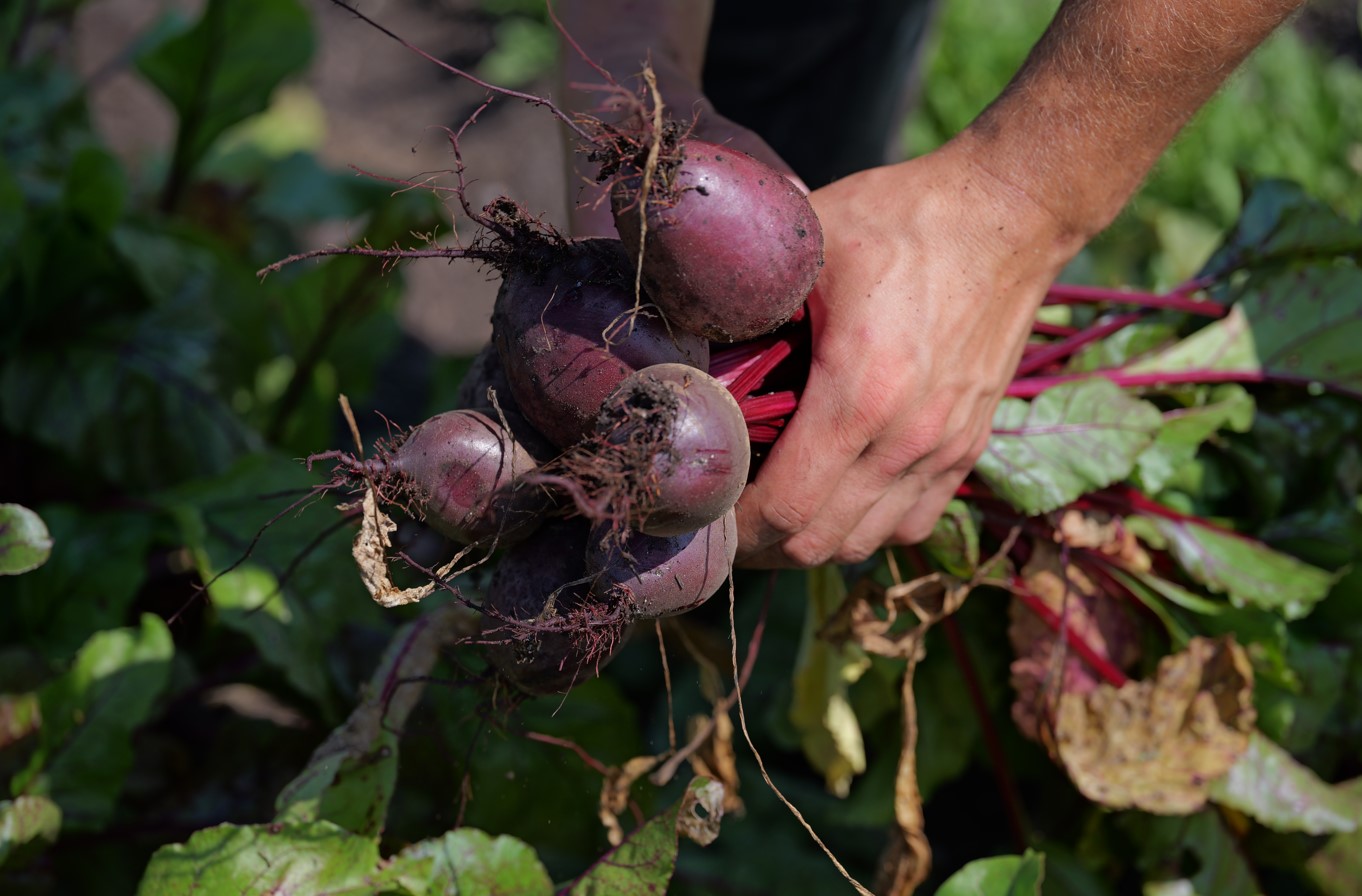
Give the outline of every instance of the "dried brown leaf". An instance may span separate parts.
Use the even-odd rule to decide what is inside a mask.
[[[361,504],[361,525],[352,545],[352,556],[359,570],[362,581],[374,600],[383,606],[389,608],[417,602],[432,594],[441,581],[454,574],[456,569],[472,549],[465,548],[437,570],[431,580],[425,584],[405,589],[397,587],[391,578],[388,562],[389,553],[392,547],[392,534],[397,528],[397,524],[379,508],[376,491],[371,482],[366,488]]]
[[[1105,513],[1070,508],[1059,514],[1055,535],[1056,541],[1064,543],[1071,547],[1092,549],[1116,560],[1126,569],[1136,572],[1145,572],[1152,568],[1151,556],[1120,517]]]
[[[1153,680],[1129,682],[1119,689],[1103,684],[1086,694],[1061,694],[1054,726],[1053,752],[1085,797],[1112,808],[1136,808],[1158,814],[1188,814],[1205,805],[1210,782],[1226,773],[1248,746],[1256,717],[1252,699],[1252,670],[1245,651],[1229,637],[1219,639],[1193,638],[1185,651],[1163,658]]]
[[[740,781],[736,764],[736,755],[733,743],[734,727],[726,708],[716,707],[713,716],[694,716],[689,720],[688,729],[690,737],[694,738],[707,728],[711,728],[701,746],[689,756],[689,760],[695,775],[715,779],[723,785],[723,813],[731,815],[741,815],[746,808],[738,792]]]
[[[943,573],[932,573],[907,582],[897,583],[887,587],[868,579],[862,579],[854,585],[842,607],[829,620],[821,636],[832,641],[852,640],[867,652],[898,659],[908,659],[920,655],[922,641],[929,627],[957,610],[968,595],[971,585],[953,576]],[[903,626],[910,619],[916,619],[917,625]]]
[[[629,806],[630,792],[635,781],[652,770],[662,759],[662,755],[644,755],[631,758],[621,765],[608,768],[603,779],[599,803],[598,817],[606,830],[608,841],[613,848],[624,842],[624,832],[618,817]]]
[[[916,746],[918,727],[913,681],[919,656],[909,656],[901,687],[902,713],[902,745],[895,778],[894,809],[896,828],[890,833],[891,841],[881,857],[877,872],[876,891],[884,896],[910,896],[929,874],[931,866],[931,849],[925,833],[925,822],[916,765]],[[923,629],[930,627],[931,622],[924,622]]]
[[[413,588],[401,589],[394,584],[389,573],[387,556],[392,546],[391,536],[398,526],[378,507],[375,488],[371,484],[366,487],[362,502],[361,525],[352,546],[352,554],[366,588],[376,602],[385,607],[394,607],[416,602],[433,593],[435,586],[433,582]]]

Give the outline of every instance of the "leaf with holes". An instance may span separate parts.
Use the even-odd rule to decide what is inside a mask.
[[[632,832],[622,844],[609,852],[571,886],[569,896],[642,896],[665,892],[674,872],[678,851],[678,834],[682,833],[705,846],[716,837],[722,813],[722,785],[704,778],[694,778],[679,801]]]

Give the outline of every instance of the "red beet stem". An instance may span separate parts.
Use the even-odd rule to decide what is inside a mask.
[[[1114,687],[1119,688],[1128,682],[1128,677],[1110,661],[1089,644],[1080,634],[1064,624],[1060,616],[1056,613],[1040,598],[1027,590],[1019,577],[1014,577],[1012,593],[1033,612],[1054,632],[1062,633],[1068,645],[1107,683]]]
[[[755,423],[781,423],[793,413],[797,406],[797,397],[793,391],[783,391],[762,395],[749,395],[738,402],[748,426]]]

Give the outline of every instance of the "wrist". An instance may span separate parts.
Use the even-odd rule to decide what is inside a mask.
[[[933,154],[955,181],[953,196],[947,198],[967,209],[964,218],[980,248],[988,256],[1000,255],[994,262],[1017,270],[1019,277],[1052,280],[1100,228],[1083,225],[1046,194],[1044,187],[1021,177],[998,155],[990,143],[967,129]],[[948,216],[960,218],[960,209],[948,211]]]
[[[1033,213],[1050,221],[1048,229],[1058,247],[1068,247],[1073,255],[1114,220],[1136,189],[1151,164],[1107,157],[1102,146],[1078,147],[1050,127],[1045,115],[1032,106],[1009,118],[1005,110],[989,110],[952,140],[952,144],[968,157],[971,165],[1013,199],[1023,214],[1029,206]]]

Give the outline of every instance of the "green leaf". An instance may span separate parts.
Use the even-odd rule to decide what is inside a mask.
[[[328,822],[308,824],[238,826],[227,824],[198,831],[185,843],[162,847],[153,854],[137,892],[139,896],[179,896],[190,892],[204,896],[239,896],[246,893],[293,893],[326,896],[375,894],[374,880],[378,878],[379,852],[376,840],[355,835]]]
[[[973,576],[981,560],[980,554],[978,525],[972,507],[961,499],[952,499],[935,524],[931,535],[921,546],[947,572],[959,578],[967,580]]]
[[[1362,396],[1362,354],[1357,351],[1362,332],[1362,270],[1355,264],[1317,264],[1257,272],[1235,286],[1232,296],[1235,310],[1246,318],[1264,373],[1298,382],[1318,382]]]
[[[631,833],[622,844],[605,855],[584,875],[576,880],[569,891],[570,896],[649,896],[665,892],[673,874],[678,852],[678,832],[694,820],[713,825],[715,835],[722,805],[722,785],[702,778],[692,780],[681,800]],[[710,840],[698,838],[692,834],[692,838],[705,844]],[[703,808],[704,816],[696,812],[697,807]]]
[[[439,720],[441,736],[458,750],[472,749],[478,797],[469,802],[464,822],[472,827],[513,835],[533,844],[544,855],[594,855],[599,852],[600,830],[597,809],[601,788],[601,775],[582,762],[562,761],[562,748],[539,743],[511,733],[494,730],[477,739],[469,720],[485,716],[485,697],[473,688],[440,688],[439,699],[427,701]],[[523,730],[539,732],[576,743],[589,754],[615,766],[652,749],[642,735],[646,728],[635,702],[626,696],[614,675],[583,682],[564,699],[560,695],[528,701],[517,708],[517,723]],[[533,780],[533,812],[524,811],[527,781]],[[431,811],[441,811],[447,802],[431,801]],[[628,668],[645,670],[646,659]],[[612,668],[631,659],[620,656]],[[650,686],[662,688],[659,675]]]
[[[1307,767],[1299,763],[1284,749],[1257,731],[1251,734],[1249,746],[1225,776],[1212,783],[1210,791],[1211,798],[1221,804],[1244,812],[1270,828],[1280,831],[1296,831],[1315,835],[1354,832],[1362,819],[1362,798],[1326,784]]]
[[[547,23],[517,16],[503,19],[496,27],[493,49],[478,62],[477,75],[488,82],[512,88],[524,87],[552,68],[557,58],[558,36]]]
[[[240,454],[260,448],[260,439],[245,427],[219,394],[211,365],[218,330],[203,306],[214,281],[211,265],[182,280],[164,279],[161,289],[174,292],[154,308],[133,315],[102,305],[96,318],[80,320],[67,341],[51,344],[39,343],[4,358],[0,365],[0,425],[47,445],[92,474],[129,491],[162,487],[189,477],[222,471]]]
[[[138,69],[168,99],[180,117],[176,153],[178,166],[187,172],[205,155],[209,147],[227,128],[267,108],[274,89],[288,76],[301,72],[311,56],[314,41],[307,11],[293,0],[210,0],[200,20],[191,29],[154,47],[137,60]]]
[[[1254,186],[1235,225],[1222,246],[1207,262],[1199,276],[1218,279],[1233,269],[1291,260],[1297,257],[1313,257],[1362,253],[1362,227],[1346,220],[1323,202],[1307,194],[1300,185],[1283,179],[1269,179]]]
[[[275,575],[261,566],[247,562],[219,576],[200,551],[199,571],[204,581],[209,581],[208,594],[222,624],[241,632],[251,639],[265,660],[283,671],[289,682],[300,691],[325,706],[330,699],[330,688],[320,641],[310,637],[298,637],[299,632],[305,631],[307,624],[292,598],[282,590]]]
[[[1186,573],[1213,592],[1222,593],[1237,607],[1251,606],[1273,611],[1290,620],[1302,617],[1327,595],[1335,579],[1334,575],[1273,550],[1263,543],[1231,531],[1215,527],[1191,517],[1172,519],[1161,516],[1143,517],[1167,543],[1168,548]]]
[[[1140,591],[1136,596],[1170,625],[1170,631],[1182,632],[1182,627],[1167,615],[1167,608],[1157,609],[1154,604],[1161,599],[1190,612],[1205,616],[1216,616],[1228,609],[1224,602],[1202,596],[1183,586],[1150,572],[1113,569],[1112,574],[1121,582]]]
[[[554,892],[551,878],[533,849],[523,841],[505,835],[493,837],[478,829],[464,827],[450,831],[437,838],[422,841],[407,847],[393,857],[389,876],[413,893],[453,896],[547,896]]]
[[[100,147],[88,146],[78,151],[72,160],[66,173],[63,201],[67,213],[83,221],[102,234],[110,233],[123,216],[128,190],[121,164],[111,153]]]
[[[1254,873],[1236,839],[1226,830],[1219,814],[1214,809],[1206,809],[1193,815],[1181,817],[1154,816],[1130,812],[1121,817],[1122,827],[1137,838],[1140,851],[1137,862],[1145,874],[1144,896],[1260,896],[1261,891],[1254,878]],[[1195,861],[1188,862],[1188,855],[1195,857]]]
[[[469,633],[476,624],[470,613],[457,605],[446,605],[405,626],[394,635],[381,662],[370,681],[363,701],[314,753],[308,764],[276,799],[276,821],[294,823],[327,820],[357,834],[377,837],[383,830],[398,771],[398,731],[403,729],[424,688],[419,682],[430,675],[438,659],[440,649],[452,642],[457,632]]]
[[[1228,384],[1212,391],[1207,403],[1163,412],[1163,424],[1153,443],[1139,456],[1136,466],[1136,476],[1143,490],[1152,495],[1157,493],[1189,463],[1194,459],[1202,443],[1222,428],[1244,433],[1251,426],[1254,408],[1253,398],[1240,385]]]
[[[129,607],[145,581],[148,555],[156,533],[156,517],[145,512],[123,511],[96,512],[63,505],[46,505],[39,509],[54,542],[50,558],[42,567],[12,580],[12,590],[0,606],[0,629],[5,629],[50,660],[64,664],[96,630],[119,627],[128,617]]]
[[[828,564],[808,570],[808,602],[798,655],[792,673],[793,694],[789,711],[791,723],[800,734],[802,748],[807,758],[823,774],[827,790],[840,798],[848,795],[853,777],[866,770],[866,756],[861,727],[849,700],[849,688],[870,668],[870,657],[851,641],[836,646],[818,635],[821,629],[846,599],[847,591],[839,566]]]
[[[133,758],[132,733],[146,720],[168,679],[173,647],[169,630],[161,619],[146,613],[139,627],[99,632],[82,647],[68,671],[39,691],[43,723],[38,746],[27,768],[13,779],[12,788],[15,795],[47,795],[61,807],[68,830],[99,830],[111,816]]]
[[[1290,752],[1300,754],[1306,753],[1314,747],[1339,706],[1348,682],[1348,671],[1353,651],[1345,645],[1312,642],[1296,636],[1288,628],[1283,654],[1279,659],[1274,656],[1268,674],[1259,674],[1255,682],[1255,700],[1258,710],[1258,726],[1264,734]],[[1255,656],[1255,665],[1266,665],[1270,660]],[[1275,644],[1262,650],[1283,650]]]
[[[38,695],[32,692],[16,694],[0,692],[0,751],[38,731],[41,726],[41,710]],[[0,690],[5,687],[6,682],[0,680]]]
[[[972,861],[951,876],[937,891],[937,896],[1039,896],[1044,876],[1044,855],[1028,849],[1022,856],[1000,856]]]
[[[1362,303],[1354,298],[1362,294],[1362,270],[1354,265],[1316,265],[1258,272],[1234,286],[1234,305],[1225,317],[1208,325],[1183,340],[1128,367],[1131,374],[1204,372],[1239,375],[1246,379],[1275,378],[1297,383],[1321,383],[1352,395],[1362,394],[1362,357],[1355,349],[1362,336]]]
[[[61,828],[62,814],[60,808],[50,799],[40,796],[20,796],[11,801],[0,801],[0,868],[18,866],[34,854],[56,842]]]
[[[1153,441],[1163,421],[1155,406],[1132,396],[1111,382],[1100,377],[1058,385],[1045,391],[1030,402],[1006,397],[995,414],[992,437],[976,469],[995,492],[1029,515],[1056,509],[1090,491],[1107,486],[1128,476],[1141,452]]]
[[[1260,356],[1252,337],[1249,323],[1242,310],[1232,308],[1226,316],[1203,327],[1187,337],[1160,350],[1146,355],[1126,368],[1128,374],[1185,373],[1189,371],[1239,372],[1249,376],[1256,376],[1262,369]]]
[[[294,459],[269,452],[247,456],[223,474],[190,482],[155,498],[175,524],[175,536],[191,553],[200,576],[205,582],[237,563],[236,567],[209,586],[208,596],[222,623],[250,638],[265,660],[282,672],[292,686],[316,701],[324,719],[332,725],[344,716],[335,699],[332,653],[328,649],[344,627],[357,624],[382,629],[387,626],[376,604],[364,598],[357,585],[347,532],[336,528],[339,521],[331,508],[318,504],[303,512],[290,512],[294,499],[316,485],[317,478]],[[260,535],[244,562],[243,551]],[[368,674],[367,661],[355,677]]]
[[[1306,874],[1325,896],[1356,896],[1362,883],[1362,827],[1350,833],[1335,835],[1317,852],[1305,862]],[[1339,792],[1357,801],[1362,801],[1362,778],[1355,778],[1336,787]]]
[[[1177,331],[1172,324],[1164,322],[1140,322],[1125,327],[1113,334],[1086,346],[1074,356],[1066,367],[1071,373],[1090,372],[1128,366],[1141,357],[1163,348],[1176,341]]]
[[[0,504],[0,575],[15,575],[31,571],[45,563],[50,555],[53,543],[51,536],[41,517],[32,510],[17,504]]]

